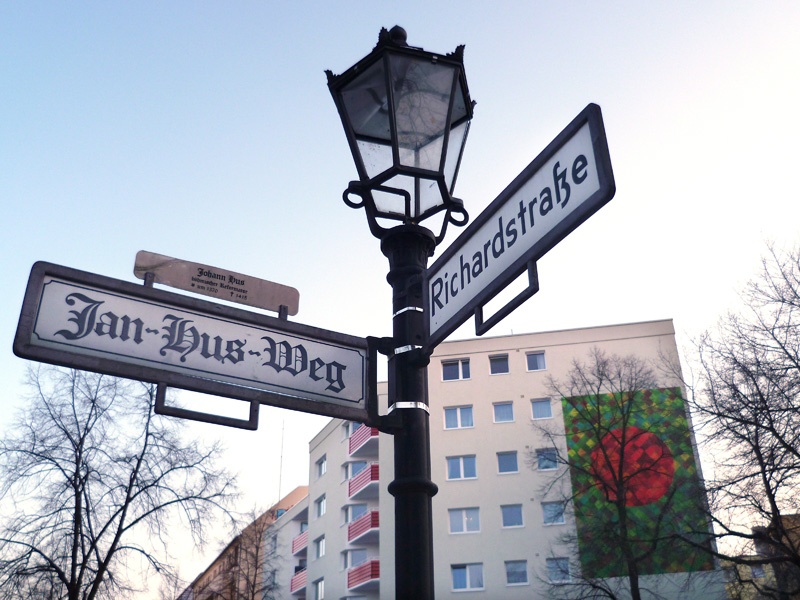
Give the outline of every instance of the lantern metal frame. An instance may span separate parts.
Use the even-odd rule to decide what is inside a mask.
[[[434,235],[437,245],[444,237],[449,222],[461,227],[470,220],[462,201],[452,195],[461,162],[475,103],[470,98],[463,67],[463,46],[458,46],[454,52],[442,55],[406,45],[406,31],[397,25],[389,31],[383,28],[373,51],[339,76],[327,70],[328,86],[337,107],[360,180],[351,182],[343,194],[343,201],[352,208],[364,208],[372,235],[382,239],[391,228],[384,227],[379,220],[397,221],[405,225],[418,225],[422,221],[445,210],[440,231]],[[452,70],[453,76],[440,152],[435,170],[403,163],[396,119],[397,101],[392,74],[391,62],[399,57]],[[370,174],[359,147],[359,142],[368,144],[377,141],[362,133],[358,134],[351,118],[343,93],[347,87],[361,77],[368,76],[377,63],[382,63],[385,97],[379,111],[388,113],[389,140],[382,138],[377,143],[385,147],[390,139],[392,160],[390,166],[376,174]],[[374,198],[376,193],[401,196],[405,212],[382,210]],[[442,202],[422,209],[420,186],[421,180],[437,187]],[[399,176],[414,179],[413,193],[391,184],[391,180]],[[460,140],[450,139],[452,132],[464,127]],[[454,107],[459,100],[459,114],[454,116]],[[456,157],[447,157],[452,152],[458,152]],[[452,178],[448,181],[448,167]]]

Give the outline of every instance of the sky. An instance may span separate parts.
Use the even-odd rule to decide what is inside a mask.
[[[40,260],[132,282],[135,253],[144,250],[231,270],[298,288],[301,297],[297,322],[357,336],[385,336],[391,333],[391,293],[385,278],[388,264],[361,211],[346,207],[340,196],[356,173],[324,75],[326,68],[340,74],[373,49],[381,27],[404,26],[409,44],[444,54],[464,43],[466,76],[476,109],[455,192],[475,218],[589,102],[601,105],[617,190],[615,198],[538,262],[540,291],[488,334],[497,335],[672,318],[682,347],[738,304],[737,291],[756,271],[767,244],[797,245],[800,196],[795,187],[800,131],[800,3],[792,1],[620,2],[463,0],[240,2],[21,2],[0,2],[0,254],[4,287],[0,302],[0,378],[5,385],[0,434],[24,405],[26,361],[13,356],[12,343],[30,268]],[[226,443],[226,463],[240,475],[242,509],[270,504],[308,479],[307,444],[328,419],[269,407],[262,410],[259,431],[243,432],[202,424],[190,424],[190,434]],[[185,553],[181,573],[189,580],[211,560],[217,545],[205,553]],[[215,406],[221,400],[184,396],[186,402]],[[475,335],[470,322],[452,334],[456,339]],[[458,236],[452,226],[436,255]]]

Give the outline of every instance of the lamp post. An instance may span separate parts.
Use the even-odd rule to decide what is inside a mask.
[[[422,290],[427,263],[450,223],[463,226],[469,218],[462,202],[452,195],[474,105],[470,98],[463,69],[463,45],[447,56],[408,46],[404,29],[381,30],[378,43],[370,54],[338,76],[327,70],[328,84],[341,118],[360,180],[351,182],[342,197],[348,206],[365,209],[371,233],[381,240],[381,250],[388,259],[390,268],[387,279],[393,290],[393,336],[387,346],[389,410],[399,422],[394,429],[394,480],[388,487],[395,500],[395,574],[397,599],[433,599],[434,592],[431,500],[438,488],[431,480],[429,417],[426,368],[431,349],[427,347]],[[435,232],[419,224],[424,220],[436,223]]]

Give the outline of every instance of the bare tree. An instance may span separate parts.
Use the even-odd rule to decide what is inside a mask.
[[[0,444],[0,498],[4,507],[0,532],[0,599],[39,598],[50,600],[89,600],[126,597],[138,590],[131,574],[146,582],[140,571],[170,572],[166,547],[170,528],[187,528],[196,543],[202,544],[214,516],[225,510],[235,491],[235,480],[217,464],[221,448],[182,439],[182,422],[161,418],[153,413],[155,394],[153,386],[85,372],[36,365],[29,370],[30,399]]]
[[[715,330],[702,336],[697,343],[699,362],[694,389],[694,411],[701,419],[709,450],[708,455],[714,458],[714,479],[709,481],[712,514],[719,543],[718,555],[734,565],[762,566],[771,565],[775,579],[753,577],[744,582],[764,597],[788,598],[800,593],[800,432],[800,248],[784,252],[771,247],[759,274],[746,288],[743,298],[747,307],[741,314],[730,313],[722,319]],[[749,573],[748,569],[733,569],[736,574]]]
[[[272,510],[265,511],[254,509],[244,516],[244,522],[248,524],[235,536],[205,573],[199,577],[193,587],[194,597],[198,600],[277,600],[279,589],[276,576],[277,560],[277,538],[275,532],[270,529],[277,517],[276,511]]]
[[[564,381],[550,380],[551,393],[562,400],[564,429],[541,428],[553,447],[548,451],[561,466],[549,483],[545,493],[563,493],[563,505],[574,513],[576,530],[560,541],[580,554],[580,570],[563,579],[550,590],[555,597],[584,598],[630,598],[640,600],[645,592],[654,597],[657,590],[645,588],[642,577],[649,574],[706,570],[714,568],[709,557],[679,548],[676,541],[678,533],[691,533],[696,544],[707,544],[702,490],[696,470],[691,436],[680,388],[659,388],[655,371],[644,361],[634,356],[609,355],[594,347],[585,362],[575,359]],[[531,466],[540,467],[543,449],[529,452]]]

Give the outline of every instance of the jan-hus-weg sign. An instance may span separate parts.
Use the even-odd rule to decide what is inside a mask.
[[[32,269],[14,346],[15,353],[22,357],[235,398],[326,415],[365,421],[370,377],[374,377],[374,362],[368,341],[234,308],[47,263],[36,263]]]

